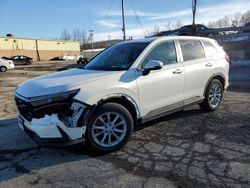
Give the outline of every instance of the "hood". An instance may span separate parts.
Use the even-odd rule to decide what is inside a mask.
[[[64,71],[57,73],[50,74],[45,76],[41,76],[25,82],[19,86],[16,90],[17,93],[24,97],[35,97],[45,95],[53,94],[61,92],[68,91],[71,87],[75,86],[96,80],[101,79],[105,78],[104,77],[112,75],[117,73],[114,71],[100,71],[94,70],[76,69],[72,69],[70,70]]]

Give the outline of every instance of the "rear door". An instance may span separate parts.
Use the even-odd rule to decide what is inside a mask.
[[[200,40],[193,40],[187,39],[189,40],[179,40],[179,45],[182,53],[184,69],[185,73],[184,96],[184,105],[200,100],[203,97],[204,89],[211,75],[211,71],[210,70],[212,66],[212,64],[210,67],[210,62],[206,59],[205,54],[205,50],[204,52],[203,46]]]

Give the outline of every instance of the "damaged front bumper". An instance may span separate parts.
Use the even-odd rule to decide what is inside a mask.
[[[25,98],[21,96],[17,93],[15,93],[15,100],[17,105],[19,125],[22,130],[26,132],[29,137],[35,141],[40,145],[56,146],[61,145],[70,145],[79,143],[84,141],[84,137],[86,129],[85,120],[90,108],[86,105],[80,102],[73,99],[73,95],[66,95],[55,98],[55,96],[47,96],[43,99],[39,98],[39,102],[37,99],[31,99]]]
[[[48,146],[63,146],[72,145],[84,142],[85,140],[84,136],[86,129],[86,127],[78,127],[70,128],[60,123],[58,124],[47,124],[46,120],[42,124],[43,119],[42,117],[41,122],[40,124],[36,124],[28,121],[20,115],[18,115],[18,117],[19,127],[34,141],[39,145]],[[50,118],[54,118],[52,117],[47,117]]]

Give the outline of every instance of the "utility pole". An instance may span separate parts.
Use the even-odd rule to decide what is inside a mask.
[[[196,14],[197,0],[192,0],[192,9],[193,17],[193,21],[192,25],[193,35],[196,35],[196,31],[195,20]]]
[[[94,30],[89,30],[90,34],[89,36],[91,41],[92,54],[92,58],[94,54],[93,51],[94,48],[93,41]]]
[[[124,8],[124,0],[122,0],[122,15],[123,29],[122,27],[123,35],[123,40],[126,41],[126,34],[125,21]]]

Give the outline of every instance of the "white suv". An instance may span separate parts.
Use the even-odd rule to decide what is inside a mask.
[[[200,104],[201,108],[208,111],[213,111],[218,108],[222,100],[223,92],[228,86],[229,58],[217,42],[211,39],[196,37],[162,37],[160,38],[149,38],[124,42],[112,46],[98,55],[82,69],[74,69],[39,77],[24,83],[16,89],[15,94],[20,127],[39,143],[43,145],[56,144],[73,144],[85,141],[94,149],[101,151],[113,151],[122,148],[137,125],[177,111],[194,104]]]

